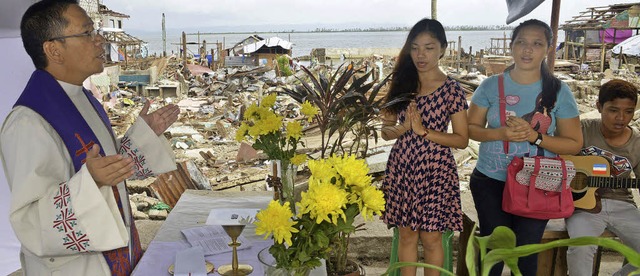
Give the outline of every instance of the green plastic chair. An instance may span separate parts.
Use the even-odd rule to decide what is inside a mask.
[[[444,257],[443,268],[453,273],[453,259],[452,240],[454,235],[454,231],[445,231],[442,236],[442,241],[444,252]],[[390,265],[398,262],[398,256],[399,232],[397,227],[393,227],[394,233],[392,241],[392,246],[390,258]],[[400,276],[400,269],[393,270],[388,274],[391,276]]]

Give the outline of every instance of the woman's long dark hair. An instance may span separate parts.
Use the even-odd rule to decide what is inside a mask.
[[[411,58],[411,50],[412,44],[416,37],[423,33],[427,33],[431,35],[439,41],[443,50],[447,48],[447,41],[444,28],[441,23],[436,20],[425,18],[416,23],[411,29],[401,50],[398,56],[392,76],[390,89],[385,99],[385,104],[388,104],[385,108],[388,112],[397,113],[405,109],[410,102],[407,100],[401,100],[411,95],[415,97],[419,84],[418,72]]]
[[[554,106],[561,86],[561,81],[553,75],[553,74],[549,69],[545,60],[542,61],[540,71],[541,71],[542,87],[542,93],[541,106],[545,108],[550,112]],[[547,46],[550,47],[553,40],[552,30],[548,24],[536,19],[531,19],[521,23],[512,31],[510,47],[512,46],[520,31],[526,27],[533,26],[542,28],[544,31],[545,37],[547,41]],[[512,70],[515,66],[514,63],[505,69],[505,72]]]

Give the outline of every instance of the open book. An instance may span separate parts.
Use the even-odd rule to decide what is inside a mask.
[[[231,239],[224,230],[221,225],[206,225],[204,226],[191,228],[182,230],[182,232],[191,246],[199,246],[203,248],[204,255],[213,255],[232,251],[232,249],[229,245]],[[236,249],[240,250],[250,248],[251,244],[244,236],[240,235],[237,240],[241,245]]]

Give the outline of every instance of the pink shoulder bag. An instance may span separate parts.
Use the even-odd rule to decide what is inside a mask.
[[[576,173],[574,165],[571,161],[556,157],[533,156],[535,157],[514,157],[508,166],[505,187],[503,192],[502,209],[506,212],[519,216],[544,220],[548,219],[565,218],[572,215],[574,207],[570,184]],[[499,84],[500,120],[501,126],[505,126],[506,116],[506,100],[504,94],[504,77],[501,73],[498,80]],[[503,148],[506,155],[508,155],[509,143],[503,140]]]

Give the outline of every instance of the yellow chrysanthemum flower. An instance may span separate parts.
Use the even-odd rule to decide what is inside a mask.
[[[245,111],[243,118],[245,120],[249,120],[256,119],[258,118],[259,110],[258,106],[255,104],[251,104]]]
[[[263,98],[260,104],[261,107],[265,107],[269,108],[273,106],[275,104],[276,100],[276,93],[272,93],[264,97]]]
[[[309,101],[305,101],[301,106],[301,113],[306,116],[308,117],[308,122],[311,122],[313,118],[313,116],[317,115],[319,111],[317,107],[313,106]]]
[[[269,108],[267,107],[258,107],[256,111],[257,116],[256,119],[260,121],[260,120],[264,120],[267,118],[272,117],[277,115]]]
[[[296,121],[291,121],[293,122],[288,122],[286,128],[287,135],[287,139],[292,138],[298,140],[301,138],[302,134],[302,127],[300,123]]]
[[[256,139],[258,138],[262,131],[262,124],[253,124],[253,126],[248,126],[248,130],[247,131],[248,135]]]
[[[302,192],[302,198],[299,204],[302,214],[309,213],[311,218],[316,220],[316,223],[320,223],[324,221],[330,222],[337,225],[337,219],[340,217],[346,221],[346,216],[344,212],[346,208],[348,192],[330,183],[325,182],[321,182],[316,179],[310,179],[308,192]]]
[[[329,161],[325,159],[320,160],[311,160],[307,163],[312,175],[311,177],[320,181],[329,182],[331,181],[331,178],[338,177],[337,172]]]
[[[285,241],[288,245],[292,245],[292,233],[296,233],[300,231],[294,227],[292,227],[298,223],[292,220],[293,214],[289,206],[289,202],[285,202],[282,206],[278,201],[272,200],[266,209],[260,210],[256,216],[256,222],[253,223],[256,225],[256,235],[264,235],[265,240],[269,235],[273,234],[274,240],[281,245]]]
[[[368,186],[361,190],[360,194],[361,198],[358,202],[360,212],[364,219],[373,218],[374,215],[380,215],[385,208],[385,203],[384,196],[383,192],[379,190],[372,186]]]
[[[235,140],[239,142],[243,141],[248,131],[249,127],[247,124],[243,122],[240,126],[236,132],[235,139]]]
[[[282,126],[282,121],[283,117],[275,115],[276,114],[271,113],[268,117],[264,118],[258,122],[256,122],[256,125],[260,125],[260,129],[259,134],[262,135],[268,134],[270,133],[279,131]]]
[[[356,187],[356,189],[361,189],[367,186],[371,186],[372,178],[368,175],[369,171],[369,168],[364,159],[356,159],[355,155],[348,155],[340,159],[336,158],[333,159],[334,163],[334,166],[339,174],[344,178],[345,185],[352,186]]]
[[[305,154],[295,154],[290,160],[290,162],[294,165],[298,166],[304,163],[307,159],[307,155]]]

